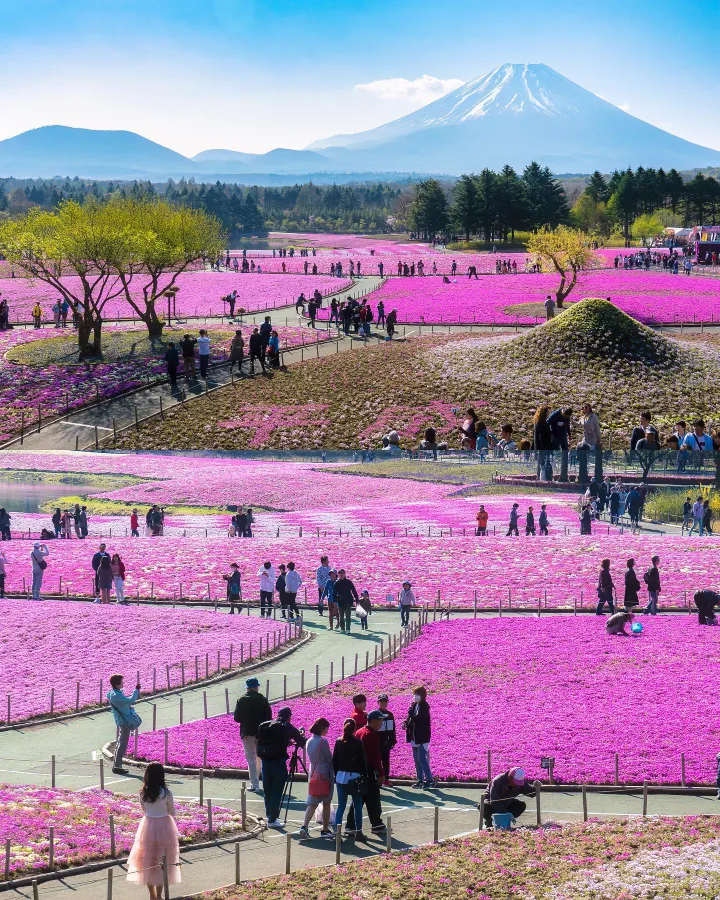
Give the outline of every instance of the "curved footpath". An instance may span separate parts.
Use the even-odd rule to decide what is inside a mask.
[[[50,756],[56,755],[57,786],[75,789],[98,788],[101,747],[115,736],[111,715],[106,711],[83,718],[0,733],[0,781],[50,786]],[[476,830],[481,789],[461,786],[424,793],[400,786],[383,791],[383,813],[392,816],[394,850],[433,840],[434,805],[440,806],[439,833],[440,839]],[[327,619],[307,614],[304,626],[315,638],[288,657],[260,670],[258,676],[263,684],[269,677],[271,701],[281,699],[285,675],[289,695],[300,690],[300,670],[306,669],[306,686],[317,664],[327,677],[331,659],[338,673],[340,656],[346,655],[348,673],[356,652],[363,658],[368,649],[372,660],[378,641],[398,632],[399,621],[396,613],[377,611],[370,620],[372,630],[347,637],[327,630]],[[173,898],[234,882],[235,860],[232,844],[183,853],[183,885],[170,889]],[[286,833],[272,831],[242,845],[241,879],[253,879],[285,871]],[[203,718],[203,691],[207,690],[209,715],[225,712],[225,687],[229,687],[231,702],[244,690],[244,676],[217,684],[183,691],[184,721]],[[106,896],[107,872],[74,876],[40,885],[39,897],[93,900]],[[716,814],[720,804],[713,797],[669,792],[649,795],[648,815]],[[642,814],[642,792],[625,792],[588,793],[589,816]],[[542,793],[542,817],[578,821],[582,816],[582,799],[577,793],[559,791]],[[292,840],[291,868],[331,864],[335,861],[334,844],[317,838],[302,844]],[[239,805],[240,785],[237,780],[204,778],[204,796],[217,804]],[[157,700],[158,729],[178,723],[180,695],[176,694]],[[113,791],[135,794],[139,787],[139,775],[115,776],[105,763],[105,787]],[[173,775],[169,780],[175,796],[194,800],[199,797],[199,779],[193,776]],[[306,786],[300,783],[293,791],[287,831],[296,832],[303,815]],[[384,850],[384,841],[373,837],[367,845],[343,844],[343,861]],[[138,887],[126,883],[123,870],[117,867],[113,887],[113,900],[138,900]],[[146,727],[152,723],[152,701],[143,701],[136,705]],[[262,797],[248,792],[248,812],[263,815]],[[533,825],[537,815],[532,800],[521,821]],[[7,897],[32,898],[30,887],[7,892]],[[397,716],[403,712],[401,702],[392,703]]]

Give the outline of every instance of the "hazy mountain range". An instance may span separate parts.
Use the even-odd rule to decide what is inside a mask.
[[[0,176],[21,178],[65,176],[112,179],[191,177],[201,180],[283,183],[312,178],[317,182],[415,174],[453,175],[510,164],[519,170],[533,159],[559,173],[586,173],[642,166],[689,169],[720,165],[720,152],[680,138],[628,114],[542,64],[506,64],[466,84],[417,111],[372,130],[318,140],[304,150],[276,149],[262,155],[223,149],[208,150],[189,158],[132,132],[91,130],[54,126],[38,128],[0,142]]]

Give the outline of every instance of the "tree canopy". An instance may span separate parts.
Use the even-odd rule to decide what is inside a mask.
[[[543,271],[556,273],[561,277],[555,293],[558,306],[562,307],[564,301],[576,285],[579,273],[584,269],[590,268],[597,264],[597,257],[588,245],[587,236],[578,230],[561,225],[554,229],[543,228],[530,236],[527,247],[528,252],[540,261]]]

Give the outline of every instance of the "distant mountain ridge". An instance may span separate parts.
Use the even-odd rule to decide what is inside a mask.
[[[504,64],[410,114],[368,131],[318,140],[303,150],[278,148],[262,155],[224,149],[208,150],[189,158],[132,132],[91,130],[55,125],[34,129],[0,142],[0,176],[23,178],[65,176],[125,180],[144,177],[155,181],[181,177],[251,183],[286,183],[290,180],[349,181],[354,175],[377,178],[401,173],[451,175],[510,165],[520,170],[533,159],[559,174],[605,172],[637,166],[691,169],[720,166],[720,152],[680,138],[628,114],[542,64]]]

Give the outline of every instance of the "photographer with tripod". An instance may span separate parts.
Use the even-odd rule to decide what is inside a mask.
[[[283,797],[288,776],[288,748],[291,744],[295,745],[292,759],[291,772],[293,776],[298,762],[297,750],[305,746],[306,740],[303,730],[299,730],[291,724],[292,710],[288,707],[282,707],[277,714],[277,718],[260,724],[257,735],[257,754],[262,762],[262,779],[267,826],[280,829],[283,825],[279,818]]]

